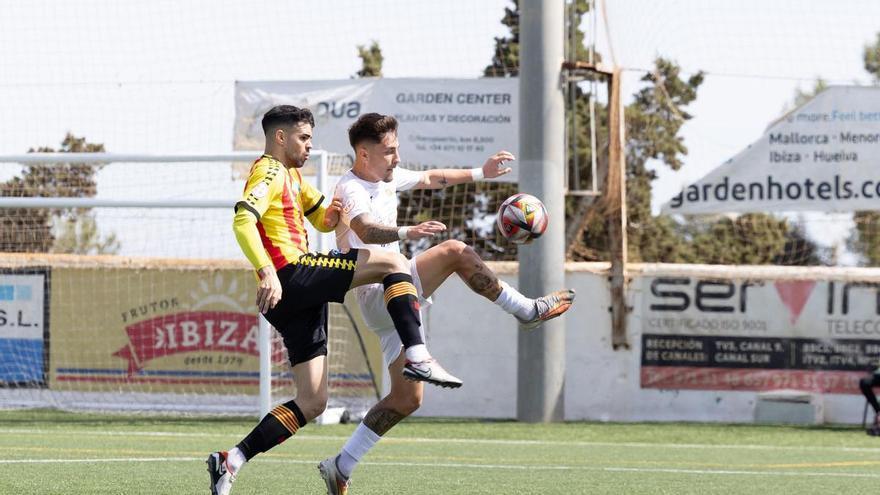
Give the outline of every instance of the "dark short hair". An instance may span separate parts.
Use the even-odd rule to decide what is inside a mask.
[[[300,123],[309,123],[313,128],[315,124],[313,116],[310,110],[306,108],[300,108],[290,105],[277,105],[265,113],[262,120],[262,126],[265,134],[269,134],[272,131],[280,127],[291,127]]]
[[[398,122],[393,116],[378,114],[380,113],[368,113],[361,116],[353,123],[348,132],[350,143],[353,149],[362,142],[367,141],[374,143],[379,143],[385,134],[390,132],[397,133]]]

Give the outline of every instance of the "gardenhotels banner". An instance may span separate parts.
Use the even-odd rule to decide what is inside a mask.
[[[702,214],[797,211],[843,212],[880,209],[880,87],[830,87],[771,125],[760,139],[695,183],[689,186],[663,206],[663,212],[673,214]]]

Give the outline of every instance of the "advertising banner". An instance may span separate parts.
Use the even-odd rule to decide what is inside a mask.
[[[673,214],[702,214],[791,211],[843,212],[880,209],[880,87],[830,87],[771,125],[760,139],[695,183],[686,187],[663,207],[663,212]]]
[[[46,367],[45,359],[49,320],[48,316],[47,293],[49,274],[48,269],[30,268],[26,269],[1,269],[0,274],[0,386],[13,387],[39,387],[45,385]]]
[[[247,270],[198,270],[103,268],[54,268],[53,275],[52,313],[58,325],[53,328],[51,342],[50,389],[82,391],[120,390],[164,392],[254,393],[259,381],[258,346],[258,322],[252,299],[255,292],[253,275]]]
[[[52,273],[51,313],[54,321],[49,348],[48,385],[52,391],[230,394],[257,395],[259,382],[259,325],[255,303],[256,281],[251,269],[175,268],[171,266],[145,267],[54,267]],[[330,310],[330,383],[335,395],[373,397],[373,381],[351,320],[339,304]],[[288,358],[280,336],[276,332],[273,342],[273,385],[289,391],[293,385]]]
[[[641,388],[725,390],[754,390],[793,389],[819,392],[858,394],[858,380],[877,367],[880,360],[880,284],[870,283],[803,280],[709,280],[690,277],[643,277]]]
[[[398,135],[402,162],[433,167],[480,167],[489,156],[500,150],[518,153],[518,78],[450,79],[389,79],[383,78],[333,81],[236,82],[235,97],[236,110],[234,144],[235,150],[264,150],[265,136],[260,123],[264,113],[275,105],[288,104],[311,109],[316,121],[313,140],[314,148],[342,154],[353,154],[346,131],[360,115],[373,112],[395,116],[399,122]],[[517,163],[509,163],[513,171],[499,180],[517,181]]]

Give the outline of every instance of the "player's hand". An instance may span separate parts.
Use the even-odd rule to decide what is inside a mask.
[[[275,269],[271,265],[260,269],[258,273],[260,280],[258,287],[257,294],[256,303],[261,313],[265,314],[270,309],[275,307],[282,297],[282,288]]]
[[[489,157],[483,166],[484,177],[488,179],[496,178],[511,172],[512,168],[503,166],[504,162],[515,160],[515,156],[511,153],[507,151],[501,151]]]
[[[323,221],[325,229],[331,229],[335,228],[339,220],[342,207],[342,203],[340,198],[334,197],[326,209]]]
[[[407,233],[407,239],[414,240],[433,236],[446,230],[446,225],[438,221],[426,221],[414,226],[409,227]]]

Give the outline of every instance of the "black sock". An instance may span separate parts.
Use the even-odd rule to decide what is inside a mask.
[[[237,445],[247,460],[260,453],[267,451],[283,442],[294,434],[307,422],[298,406],[292,400],[277,406],[265,416],[257,426]]]
[[[420,330],[419,306],[417,294],[411,275],[400,273],[394,273],[383,278],[385,304],[396,329],[405,348],[424,343]]]

